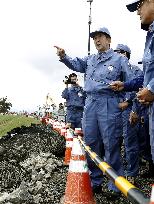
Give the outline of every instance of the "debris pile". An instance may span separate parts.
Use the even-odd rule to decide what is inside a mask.
[[[15,128],[5,136],[0,139],[0,203],[3,204],[59,204],[65,194],[66,178],[68,170],[68,167],[63,165],[65,149],[65,139],[56,132],[52,130],[51,126],[40,125],[36,125],[32,124],[31,127],[27,127],[23,126],[20,128]],[[96,201],[97,204],[128,204],[130,203],[123,195],[118,199],[109,201],[105,194],[95,195]],[[151,185],[153,182],[153,178],[143,178],[139,176],[137,179],[137,184],[140,189],[145,193],[150,195],[151,191]],[[105,176],[103,184],[103,191],[107,193],[107,186],[108,180]],[[147,166],[141,165],[141,170],[145,171]]]
[[[10,132],[0,140],[0,203],[17,204],[44,203],[52,203],[58,204],[65,190],[67,167],[63,167],[63,159],[65,148],[65,139],[57,133],[52,131],[51,128],[38,125],[38,126],[33,125],[29,128],[25,127],[15,129]]]

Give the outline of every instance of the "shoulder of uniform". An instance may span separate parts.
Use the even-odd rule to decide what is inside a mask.
[[[84,58],[85,59],[87,60],[85,61],[91,61],[95,59],[97,55],[98,54],[91,54],[93,55],[89,55]]]
[[[124,57],[120,54],[116,52],[114,52],[113,55],[113,57],[116,57],[120,59]]]
[[[98,55],[96,54],[90,54],[92,55],[88,55],[87,58],[88,59],[90,59]]]
[[[125,62],[131,66],[129,61],[127,57],[126,56],[122,56],[121,54],[121,60]]]

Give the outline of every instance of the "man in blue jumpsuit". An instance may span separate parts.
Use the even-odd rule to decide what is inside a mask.
[[[119,140],[122,134],[122,112],[119,107],[119,103],[124,96],[124,93],[114,92],[109,86],[110,83],[115,80],[127,81],[131,71],[129,67],[127,58],[120,55],[110,48],[111,38],[110,33],[107,28],[103,27],[89,34],[91,38],[93,38],[95,46],[98,52],[97,54],[94,54],[81,59],[77,57],[78,58],[73,59],[65,54],[65,50],[59,47],[55,46],[57,49],[57,54],[60,58],[60,61],[64,63],[67,67],[73,70],[78,72],[85,73],[85,89],[87,96],[85,103],[83,118],[83,127],[84,139],[87,145],[89,145],[94,152],[101,156],[102,152],[101,148],[102,141],[104,145],[105,155],[106,161],[111,165],[118,175],[124,175],[121,159]],[[90,174],[92,183],[93,191],[96,192],[100,192],[102,187],[101,186],[103,179],[102,171],[97,167],[89,157],[87,157],[88,164],[91,174]],[[111,192],[114,192],[114,196],[119,191],[112,182],[109,182],[108,187]]]
[[[83,112],[85,101],[85,92],[82,87],[78,85],[77,80],[77,75],[74,73],[73,73],[69,75],[68,80],[65,80],[64,82],[66,86],[66,87],[62,93],[62,98],[66,99],[66,108],[67,106],[66,112],[67,116],[66,117],[66,121],[69,126],[73,129],[77,128],[81,128],[82,127],[82,123],[81,123],[83,116]],[[68,85],[69,84],[72,86],[68,87]]]
[[[123,133],[125,149],[127,165],[127,170],[126,172],[127,180],[134,184],[135,180],[135,178],[138,174],[139,170],[139,142],[137,132],[137,125],[131,125],[129,121],[129,116],[132,108],[133,100],[135,97],[135,92],[126,92],[125,98],[124,101],[120,102],[119,105],[120,107],[123,111],[122,115],[123,117]],[[131,53],[131,52],[130,48],[126,45],[120,44],[118,44],[115,51],[123,55],[128,58],[129,61]],[[132,73],[130,77],[130,79],[132,79],[143,74],[140,68],[134,65],[129,64],[129,65],[131,68]]]
[[[134,87],[139,84],[143,79],[143,88],[137,93],[137,97],[140,103],[144,103],[148,104],[149,102],[149,128],[150,136],[151,150],[153,162],[154,164],[154,0],[135,0],[134,2],[128,5],[127,4],[127,9],[132,12],[137,11],[137,14],[140,15],[141,23],[141,28],[147,31],[146,41],[145,46],[143,58],[143,63],[144,79],[142,75],[142,79],[138,81],[138,79],[133,81],[133,85]],[[122,90],[124,86],[122,82],[121,85],[117,83],[112,83],[111,85],[114,90]],[[130,82],[129,85],[131,84]]]

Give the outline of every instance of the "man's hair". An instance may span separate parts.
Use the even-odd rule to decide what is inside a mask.
[[[128,59],[129,61],[130,59],[130,53],[128,52],[126,52],[126,56]]]
[[[106,37],[107,38],[111,39],[110,35],[109,35],[105,33],[104,34]]]
[[[129,61],[130,57],[130,53],[125,51],[121,49],[119,51],[121,54],[126,53],[126,57],[127,57]]]
[[[73,77],[77,77],[78,76],[74,73],[71,73],[69,76],[69,78]]]

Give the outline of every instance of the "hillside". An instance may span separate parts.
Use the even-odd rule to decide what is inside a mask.
[[[0,137],[6,135],[7,133],[8,132],[17,127],[25,126],[27,127],[31,125],[31,123],[35,124],[39,124],[40,122],[40,121],[32,117],[28,117],[19,115],[0,115]]]

